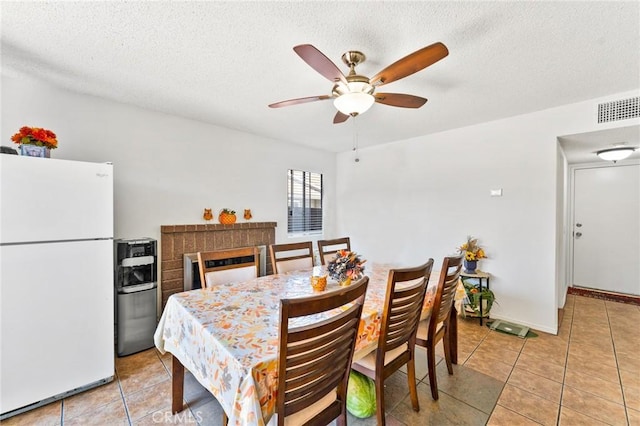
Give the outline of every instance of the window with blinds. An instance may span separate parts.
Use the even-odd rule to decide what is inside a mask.
[[[322,201],[323,193],[322,188],[323,178],[322,174],[310,172],[294,170],[288,170],[288,234],[307,234],[322,233]]]

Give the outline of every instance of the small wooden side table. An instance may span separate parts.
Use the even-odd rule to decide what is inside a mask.
[[[487,272],[477,270],[473,273],[467,273],[463,271],[459,274],[463,278],[472,278],[478,280],[478,285],[480,292],[482,292],[483,286],[483,281],[486,283],[485,288],[490,290],[490,279],[491,275]],[[483,326],[483,311],[482,296],[479,299],[479,313],[480,325]],[[461,308],[464,310],[464,306]],[[474,314],[470,316],[475,316]]]

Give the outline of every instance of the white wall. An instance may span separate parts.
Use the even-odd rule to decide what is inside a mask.
[[[243,208],[252,208],[253,221],[277,221],[276,241],[287,242],[287,170],[291,168],[323,173],[325,185],[325,235],[333,236],[335,193],[335,154],[286,143],[178,117],[168,115],[94,97],[73,93],[39,82],[2,75],[1,145],[17,147],[9,138],[23,126],[43,127],[56,132],[60,146],[50,154],[55,158],[99,162],[114,162],[115,238],[160,237],[160,225],[206,223],[202,218],[203,208],[211,208],[216,212],[225,207],[235,209],[241,223]]]
[[[492,272],[491,286],[499,303],[492,311],[492,317],[505,319],[552,333],[557,332],[558,278],[563,275],[556,272],[560,261],[556,222],[562,218],[557,175],[564,167],[558,166],[557,136],[638,124],[638,119],[597,125],[597,103],[637,96],[637,92],[628,92],[501,120],[360,150],[360,163],[353,163],[353,152],[339,154],[337,168],[337,232],[352,236],[354,249],[370,260],[415,264],[433,256],[438,266],[445,255],[452,254],[470,233],[478,238],[490,258],[480,261],[480,269]],[[490,189],[503,189],[503,197],[490,197]]]

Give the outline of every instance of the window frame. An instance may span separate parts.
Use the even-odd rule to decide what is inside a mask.
[[[287,173],[287,233],[288,237],[293,237],[309,235],[323,235],[324,229],[324,214],[323,210],[324,198],[324,176],[322,173],[290,168]],[[300,204],[301,214],[295,215],[294,211],[296,204]]]

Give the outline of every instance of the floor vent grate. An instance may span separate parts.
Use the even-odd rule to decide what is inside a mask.
[[[640,117],[640,97],[626,99],[598,104],[598,123],[603,123]]]
[[[504,333],[514,335],[522,338],[526,338],[529,331],[529,327],[511,323],[501,320],[496,320],[491,323],[490,328],[492,330],[500,331]]]

